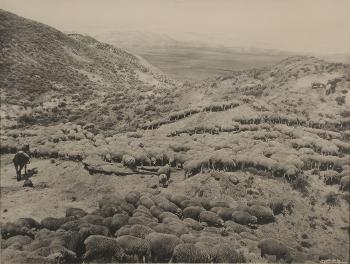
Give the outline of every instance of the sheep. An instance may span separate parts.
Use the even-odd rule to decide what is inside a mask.
[[[101,209],[105,207],[112,207],[116,208],[120,206],[120,204],[124,201],[121,197],[113,195],[107,195],[98,200],[98,205]]]
[[[83,210],[79,208],[67,208],[66,211],[66,217],[74,216],[77,217],[83,217],[88,214]]]
[[[57,233],[54,231],[49,230],[45,228],[38,230],[35,232],[35,239],[33,243],[38,240],[45,239],[46,239],[50,236],[53,236],[51,235]]]
[[[142,217],[149,218],[149,219],[157,222],[159,220],[151,215],[147,214],[144,212],[140,211],[136,211],[133,215],[133,217]]]
[[[252,233],[247,231],[242,231],[244,232],[240,232],[240,236],[245,239],[250,239],[248,240],[256,241],[257,239],[257,237],[253,234]]]
[[[122,165],[131,169],[136,169],[136,161],[134,157],[130,155],[128,155],[126,154],[122,156]]]
[[[216,213],[217,213],[219,217],[223,219],[224,221],[231,220],[232,218],[232,214],[234,211],[234,209],[230,208],[221,207]]]
[[[130,235],[135,237],[144,238],[149,234],[153,232],[153,229],[147,226],[136,224],[136,225],[129,226],[131,225],[124,226],[118,230],[115,234],[117,237],[125,235]]]
[[[85,227],[89,227],[90,225],[89,223],[83,220],[79,219],[77,220],[73,220],[65,222],[64,224],[60,226],[60,229],[67,230],[75,231],[79,231],[80,228]]]
[[[184,243],[176,246],[174,250],[172,259],[174,262],[183,263],[210,263],[211,259],[209,253],[205,250],[198,246],[194,244],[188,243]]]
[[[49,239],[50,242],[45,245],[46,246],[54,247],[55,246],[61,246],[79,254],[83,252],[83,240],[81,234],[77,231],[51,231],[45,230],[49,232],[41,232],[40,234],[36,234],[36,237],[34,242],[41,239],[45,240]]]
[[[197,206],[188,206],[190,207],[186,207],[183,211],[183,217],[186,218],[191,218],[198,221],[201,212],[204,211],[204,208]]]
[[[150,216],[152,216],[150,209],[150,208],[145,207],[145,206],[140,204],[139,206],[138,204],[138,206],[134,212],[134,213],[139,212],[145,213],[146,214]]]
[[[176,235],[177,236],[182,235],[177,233],[170,227],[169,223],[161,223],[159,224],[158,224],[152,227],[152,229],[156,232],[160,233]]]
[[[163,219],[169,218],[173,218],[178,220],[179,218],[178,216],[170,212],[164,212],[160,214],[158,218],[159,220],[163,222],[165,220]]]
[[[178,206],[181,207],[181,202],[185,201],[183,200],[188,200],[188,197],[183,195],[177,195],[170,197],[170,199],[169,200]]]
[[[117,213],[126,213],[126,212],[122,210],[120,206],[117,207],[103,206],[103,208],[100,208],[95,210],[90,214],[99,215],[105,218],[110,217]]]
[[[169,234],[164,234],[154,232],[146,236],[146,241],[147,239],[150,243],[151,250],[152,262],[168,262],[172,256],[174,250],[177,245],[183,243],[177,236]]]
[[[242,263],[246,262],[246,260],[243,254],[239,252],[238,252],[229,244],[225,244],[221,243],[219,244],[214,246],[213,250],[211,250],[212,254],[212,262],[217,263]]]
[[[177,236],[181,236],[183,234],[189,233],[189,231],[190,231],[182,221],[177,221],[173,219],[169,219],[169,221],[168,222],[159,224],[153,227],[152,227],[154,231],[161,233],[173,234]]]
[[[344,192],[345,191],[350,191],[350,175],[346,176],[343,176],[340,181],[340,190]]]
[[[83,227],[82,227],[78,230],[81,231],[81,228],[86,228],[86,230],[87,234],[92,235],[101,235],[108,236],[110,235],[110,231],[108,227],[101,225],[96,225],[90,224],[89,226]]]
[[[199,218],[200,222],[205,222],[210,226],[223,226],[224,222],[218,215],[212,212],[208,211],[202,211],[200,214]]]
[[[1,259],[2,263],[37,263],[48,264],[52,264],[57,263],[53,260],[49,260],[48,258],[39,256],[35,254],[32,252],[24,251],[20,251],[15,249],[11,249],[9,248],[1,251]]]
[[[94,235],[87,237],[84,242],[86,251],[83,257],[84,261],[89,261],[98,259],[102,258],[106,261],[110,262],[112,258],[116,257],[115,258],[121,262],[125,255],[125,253],[123,249],[119,244],[116,239],[98,235]]]
[[[294,204],[292,201],[286,200],[276,200],[276,199],[269,202],[269,206],[273,212],[274,215],[278,215],[282,213],[284,215],[286,215],[287,211],[290,215],[293,211]]]
[[[22,227],[27,227],[29,229],[35,228],[36,229],[41,228],[41,224],[32,218],[20,218],[13,223],[15,224]]]
[[[108,227],[109,228],[111,226],[112,220],[114,218],[110,217],[107,217],[103,219],[102,225]]]
[[[2,249],[6,249],[6,248],[11,246],[12,245],[17,244],[21,247],[20,248],[25,245],[29,244],[34,240],[30,237],[25,235],[18,235],[11,237],[6,240],[2,241],[1,246]]]
[[[257,217],[253,216],[249,213],[244,211],[235,211],[232,215],[232,217],[233,221],[239,224],[243,225],[256,224],[257,222]]]
[[[173,203],[169,201],[165,202],[163,202],[158,204],[159,207],[165,211],[170,212],[179,216],[183,215],[182,214],[182,210],[179,208]]]
[[[116,240],[119,246],[123,248],[125,253],[130,256],[136,256],[138,261],[139,263],[142,259],[144,264],[150,258],[151,254],[151,250],[149,241],[146,240],[138,237],[136,237],[129,235],[125,235],[118,237]]]
[[[262,206],[266,206],[264,207],[268,206],[266,202],[258,200],[250,200],[252,201],[247,201],[247,205],[250,206],[257,205]]]
[[[191,218],[186,218],[183,220],[183,224],[184,223],[186,227],[190,228],[196,231],[201,231],[205,226],[205,224],[203,223],[201,223]]]
[[[249,207],[248,211],[249,213],[257,218],[257,223],[260,224],[265,224],[269,223],[274,222],[275,218],[271,209],[267,207],[256,205],[252,205],[254,206]]]
[[[171,171],[170,165],[168,164],[158,169],[157,174],[159,176],[163,174],[167,175],[166,176],[167,182],[170,179]]]
[[[26,251],[30,251],[32,252],[40,248],[50,245],[51,241],[51,239],[47,238],[46,239],[40,238],[40,239],[36,237],[30,244],[28,244],[21,246],[23,247],[22,249]]]
[[[196,197],[198,198],[193,198],[192,201],[197,202],[199,202],[202,206],[204,208],[207,210],[209,210],[213,207],[210,206],[210,200],[206,198],[200,197],[202,198],[200,198]]]
[[[104,225],[104,218],[102,216],[93,214],[87,214],[87,215],[81,218],[81,220],[82,220],[94,225]]]
[[[39,256],[48,258],[48,260],[52,260],[57,263],[73,263],[77,262],[78,259],[76,253],[70,250],[69,250],[62,246],[46,246],[38,249],[33,252],[33,254]]]
[[[136,191],[132,191],[128,193],[125,197],[126,202],[127,202],[134,205],[135,207],[139,201],[140,197],[140,193]]]
[[[241,224],[239,224],[233,221],[229,220],[225,222],[226,230],[228,231],[232,231],[237,234],[240,234],[242,232],[248,232],[250,229],[247,227]]]
[[[154,207],[153,205],[150,209],[151,213],[153,216],[158,218],[159,217],[161,213],[166,212],[161,208],[159,207],[154,205]]]
[[[141,196],[140,200],[140,204],[141,204],[150,209],[151,207],[155,205],[154,201],[150,198],[145,196]]]
[[[262,249],[261,250],[261,257],[263,257],[266,255],[272,255],[276,256],[276,260],[278,261],[283,258],[286,262],[290,263],[292,260],[289,248],[282,242],[278,240],[271,238],[268,239],[265,239],[261,240],[258,244],[258,248]]]
[[[180,205],[181,208],[183,209],[190,206],[195,206],[202,207],[202,203],[198,201],[188,199],[183,201],[182,201]]]
[[[128,224],[131,225],[139,224],[148,226],[148,225],[152,223],[156,223],[157,221],[148,217],[139,216],[137,217],[132,217],[128,220]]]
[[[135,209],[134,205],[132,205],[132,204],[125,201],[122,201],[120,205],[121,210],[125,211],[126,212],[131,216],[133,213],[133,212]]]
[[[112,218],[110,226],[110,230],[113,232],[114,232],[119,229],[123,226],[126,225],[131,218],[128,216],[124,214],[115,214]]]
[[[184,234],[180,236],[180,238],[184,243],[188,243],[195,244],[197,241],[197,236],[193,234]]]
[[[158,180],[159,186],[162,186],[163,188],[167,188],[169,183],[168,179],[167,178],[166,174],[161,174],[158,176]]]
[[[153,216],[148,208],[147,208],[143,206],[142,206],[143,208],[140,208],[141,209],[137,208],[133,213],[133,216],[143,216],[151,218],[153,218]],[[146,210],[145,210],[146,209],[148,209]]]
[[[69,250],[62,246],[50,246],[48,247],[44,247],[37,250],[33,253],[36,255],[47,257],[48,260],[52,260],[56,263],[76,263],[78,260],[76,253],[70,250]]]
[[[214,207],[209,210],[210,211],[216,213],[222,208],[226,208],[224,207]]]
[[[224,207],[228,208],[230,207],[228,203],[227,202],[219,201],[211,201],[209,204],[210,208],[217,207]]]
[[[155,195],[150,197],[154,203],[155,203],[158,207],[160,203],[166,203],[170,202],[167,198],[161,195]]]
[[[1,234],[2,238],[6,239],[13,236],[20,235],[25,235],[30,237],[34,237],[32,231],[28,228],[24,226],[19,226],[13,223],[12,223],[8,222],[10,223],[5,223],[5,224],[1,226]]]

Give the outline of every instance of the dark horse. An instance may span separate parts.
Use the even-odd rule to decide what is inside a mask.
[[[22,148],[22,150],[17,152],[14,157],[13,160],[14,165],[16,170],[17,180],[18,181],[22,180],[21,179],[21,172],[24,166],[25,170],[25,174],[27,174],[27,164],[31,163],[30,162],[30,156],[25,152],[29,152],[29,145],[26,145],[26,146]]]

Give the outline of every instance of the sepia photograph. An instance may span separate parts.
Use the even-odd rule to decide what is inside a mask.
[[[0,0],[0,225],[1,235],[0,264],[164,263],[304,263],[345,264],[350,262],[350,0]]]

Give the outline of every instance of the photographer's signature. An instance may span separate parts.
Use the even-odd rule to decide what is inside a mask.
[[[346,264],[347,262],[339,260],[340,259],[328,259],[324,260],[320,260],[320,263],[327,264],[331,263],[338,264]]]

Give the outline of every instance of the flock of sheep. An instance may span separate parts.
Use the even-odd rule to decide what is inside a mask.
[[[138,174],[140,167],[150,167],[155,172],[158,167],[159,185],[166,188],[169,183],[171,167],[183,170],[184,180],[201,173],[210,173],[214,178],[224,172],[248,171],[260,176],[285,178],[292,186],[301,179],[313,177],[326,185],[339,185],[339,191],[346,192],[350,190],[349,135],[349,119],[314,121],[290,114],[286,115],[263,111],[256,114],[229,116],[231,123],[193,124],[189,122],[182,127],[172,126],[171,123],[203,111],[211,112],[228,110],[238,105],[229,103],[213,105],[199,109],[192,109],[174,113],[165,120],[149,124],[140,131],[107,136],[93,133],[93,124],[79,125],[68,123],[46,128],[42,131],[12,131],[6,134],[6,139],[1,145],[1,153],[15,153],[18,145],[30,142],[32,157],[81,161],[90,156],[98,156],[99,162],[118,163]],[[149,193],[131,192],[123,198],[105,198],[100,201],[98,210],[88,213],[78,208],[67,209],[66,216],[59,218],[47,217],[39,223],[30,218],[20,219],[13,223],[7,223],[1,226],[4,252],[8,259],[14,258],[33,259],[38,263],[83,261],[88,262],[102,261],[143,262],[242,262],[261,261],[265,257],[290,262],[294,257],[294,252],[287,243],[274,238],[266,238],[258,234],[261,225],[273,223],[280,214],[287,216],[293,213],[293,202],[287,200],[264,202],[256,200],[246,205],[232,208],[226,202],[177,195],[171,196],[155,194],[160,189],[153,189]],[[163,124],[169,124],[169,128],[160,129],[156,132],[151,130]]]
[[[272,238],[258,238],[255,231],[259,226],[275,221],[275,215],[282,214],[286,215],[293,213],[293,204],[290,200],[272,201],[268,204],[255,200],[246,205],[233,208],[225,201],[211,201],[201,197],[192,198],[181,195],[171,196],[152,191],[146,192],[130,191],[124,198],[113,196],[105,196],[98,203],[99,208],[89,213],[79,208],[67,208],[65,217],[56,218],[50,217],[43,219],[40,223],[31,218],[21,218],[14,222],[3,224],[1,228],[3,257],[13,261],[23,258],[33,260],[37,263],[61,263],[82,261],[86,262],[111,261],[134,262],[157,262],[206,263],[214,262],[219,263],[235,263],[245,262],[259,257],[248,251],[244,251],[243,246],[248,244],[260,251],[261,258],[268,255],[275,256],[277,260],[292,261],[293,250],[282,241]]]

